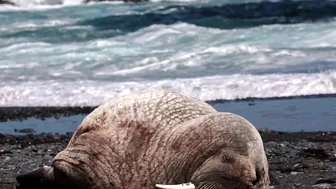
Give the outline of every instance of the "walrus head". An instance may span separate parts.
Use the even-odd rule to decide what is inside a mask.
[[[268,170],[265,170],[265,167],[257,166],[263,164],[256,162],[251,162],[251,160],[245,156],[233,151],[227,150],[222,150],[222,152],[208,159],[194,174],[192,178],[192,182],[197,184],[195,188],[202,189],[230,189],[234,188],[241,189],[251,189],[255,188],[262,189],[266,188],[268,185]]]
[[[44,168],[40,168],[26,174],[23,174],[16,177],[16,179],[19,185],[16,189],[28,189],[32,188],[37,189],[72,189],[79,188],[83,189],[88,188],[88,185],[82,183],[82,182],[72,180],[70,179],[74,177],[69,176],[62,171],[54,167],[46,166],[42,167]]]
[[[16,177],[17,182],[18,180],[19,186],[16,188],[21,189],[26,189],[31,188],[40,189],[49,188],[53,189],[60,188],[54,184],[56,184],[54,181],[54,175],[53,168],[52,168],[48,166],[44,166],[43,168],[40,168],[33,171],[29,173],[20,175]]]
[[[157,188],[168,189],[266,189],[269,183],[268,174],[265,169],[266,167],[258,167],[263,162],[257,163],[253,162],[245,156],[230,150],[223,150],[219,153],[205,161],[203,164],[193,175],[190,183],[186,183],[177,185],[157,185],[156,184]]]

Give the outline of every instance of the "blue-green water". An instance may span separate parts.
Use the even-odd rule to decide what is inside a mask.
[[[56,1],[47,0],[33,1],[13,0],[19,7],[0,6],[0,106],[65,106],[98,105],[111,98],[137,90],[155,87],[170,88],[189,96],[193,96],[204,100],[244,98],[249,97],[275,97],[320,94],[336,94],[336,2],[323,0],[313,1],[229,1],[225,0],[189,1],[156,1],[140,3],[95,3],[84,5],[78,0]]]
[[[214,101],[209,103],[218,111],[234,113],[244,117],[252,123],[256,128],[260,129],[281,131],[290,132],[297,132],[304,131],[308,132],[313,131],[336,131],[336,97],[329,97],[327,98],[305,98],[283,99],[264,100],[229,102]],[[17,134],[14,130],[16,129],[33,128],[37,133],[50,132],[63,134],[67,132],[74,132],[78,126],[87,115],[85,113],[73,116],[62,116],[58,119],[52,118],[47,118],[43,120],[32,117],[21,121],[10,121],[0,123],[0,133]]]

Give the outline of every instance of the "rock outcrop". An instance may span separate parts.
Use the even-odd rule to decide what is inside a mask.
[[[97,2],[104,2],[119,1],[117,0],[85,0],[84,3]],[[121,0],[124,2],[146,2],[149,0]]]
[[[13,2],[6,0],[0,0],[0,5],[15,5]]]

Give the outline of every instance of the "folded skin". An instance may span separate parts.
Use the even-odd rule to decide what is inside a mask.
[[[17,179],[21,187],[53,187],[58,188],[104,189],[155,188],[155,184],[177,184],[191,182],[199,188],[205,189],[216,188],[221,189],[242,188],[256,188],[261,189],[269,187],[268,166],[261,138],[257,130],[245,119],[235,114],[218,112],[204,102],[193,98],[189,98],[174,92],[162,89],[153,89],[127,95],[103,104],[86,117],[77,129],[67,147],[54,157],[51,167],[46,167],[18,177]]]

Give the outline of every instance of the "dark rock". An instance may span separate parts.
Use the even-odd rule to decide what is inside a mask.
[[[251,106],[255,105],[255,102],[252,102],[248,103],[249,106]]]
[[[73,132],[66,132],[67,137],[68,136],[72,136],[73,134]]]
[[[318,164],[318,168],[321,170],[326,170],[327,169],[327,165],[326,167],[325,163],[321,162],[319,163]]]
[[[319,179],[314,183],[317,184],[322,184],[323,183],[332,184],[336,183],[336,180],[334,179],[329,179],[331,178],[327,179]]]
[[[30,134],[37,132],[32,128],[26,128],[22,129],[14,129],[14,132],[27,133],[32,133]]]
[[[0,151],[0,155],[9,154],[13,153],[9,150],[6,150],[2,149]]]
[[[12,5],[16,5],[14,3],[7,0],[0,0],[0,6],[1,4]]]
[[[304,161],[302,164],[302,168],[306,168],[307,169],[311,168],[311,164],[307,161]]]
[[[330,158],[330,156],[326,151],[325,149],[319,148],[316,149],[310,148],[303,150],[302,153],[305,158],[311,157],[317,159],[321,160],[325,160]]]
[[[278,179],[276,178],[272,172],[269,172],[270,184],[273,185],[279,185],[280,183]]]
[[[303,184],[301,183],[295,183],[294,185],[295,187],[299,187]]]
[[[294,172],[293,167],[293,166],[286,164],[282,164],[280,165],[281,164],[273,166],[274,169],[281,172],[282,173],[291,173],[293,170]]]
[[[44,155],[43,150],[39,150],[38,149],[37,154],[42,155]]]
[[[49,155],[45,155],[44,158],[45,160],[50,161],[52,160],[52,156]]]
[[[5,156],[4,162],[6,162],[10,160],[12,158],[9,156]]]
[[[38,119],[44,119],[50,117],[68,116],[84,114],[88,114],[93,111],[96,107],[1,107],[0,110],[0,122],[4,122],[10,120],[21,120],[26,119],[30,117],[34,117]]]
[[[85,3],[96,2],[103,2],[114,1],[118,1],[116,0],[85,0],[84,4]],[[121,1],[128,2],[145,2],[149,0],[123,0]]]
[[[37,151],[38,153],[38,150],[36,146],[31,146],[31,150],[36,153]]]

